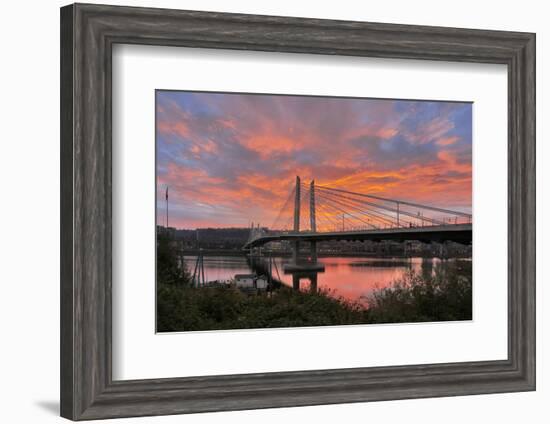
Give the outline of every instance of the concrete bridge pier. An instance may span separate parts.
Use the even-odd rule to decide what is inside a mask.
[[[318,273],[316,272],[305,273],[301,272],[292,273],[292,286],[294,290],[300,290],[300,280],[303,278],[307,278],[310,282],[309,292],[313,293],[317,292],[317,286],[318,277],[317,279]]]
[[[310,246],[311,252],[310,250],[311,262],[313,263],[317,263],[318,258],[317,255],[317,243],[316,241],[312,241],[310,242]]]
[[[292,256],[292,262],[295,266],[298,262],[299,258],[300,242],[299,241],[295,241],[294,243],[293,241]]]
[[[309,278],[310,282],[310,292],[312,293],[316,293],[317,291],[317,273],[314,273],[316,274],[312,274]]]
[[[299,241],[295,241],[294,243],[293,241],[292,252],[292,264],[294,265],[298,265],[300,261],[299,258],[300,247],[300,243]],[[318,260],[317,249],[317,242],[315,241],[311,241],[310,243],[309,241],[310,247],[310,263],[312,264],[316,264]]]

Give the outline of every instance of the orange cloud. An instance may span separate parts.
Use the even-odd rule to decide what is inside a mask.
[[[266,134],[253,135],[242,140],[242,143],[247,147],[257,152],[264,157],[268,156],[274,152],[290,152],[296,149],[300,144],[295,140],[291,139],[291,138],[276,134]]]
[[[179,122],[159,121],[157,124],[157,131],[163,134],[170,134],[177,135],[183,137],[189,137],[189,130],[187,126],[184,122]]]
[[[452,137],[443,137],[437,140],[436,143],[437,145],[442,146],[446,146],[451,145],[455,143],[459,140],[459,137],[455,136],[450,136]]]

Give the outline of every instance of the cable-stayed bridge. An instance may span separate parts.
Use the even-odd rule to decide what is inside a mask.
[[[472,217],[469,213],[401,200],[392,199],[371,194],[353,192],[340,188],[318,185],[313,180],[308,184],[302,183],[300,177],[296,177],[296,182],[274,223],[268,228],[252,225],[249,239],[243,249],[250,249],[275,241],[292,241],[294,254],[296,261],[300,242],[309,242],[311,246],[311,259],[316,262],[316,245],[317,241],[342,240],[351,241],[368,240],[379,241],[383,240],[435,242],[451,241],[470,245],[472,238]]]

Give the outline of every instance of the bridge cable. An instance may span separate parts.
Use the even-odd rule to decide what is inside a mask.
[[[329,213],[330,211],[327,206],[325,206],[324,202],[320,201],[318,203],[316,198],[316,211],[319,211],[322,217],[326,218],[332,225],[335,229],[337,227],[338,223],[335,219],[333,219],[332,215]],[[324,228],[324,222],[321,220],[317,220],[318,228]],[[330,226],[329,224],[329,228],[333,228]]]
[[[362,201],[340,196],[339,195],[327,192],[324,192],[323,194],[337,197],[342,201],[342,199],[346,199],[350,202],[354,202],[348,206],[359,210],[370,217],[372,213],[373,218],[386,224],[392,225],[396,224],[396,216],[390,215],[381,211],[376,210],[365,206]],[[357,203],[361,204],[362,207],[365,208],[365,211],[357,206]],[[409,221],[402,219],[400,221],[406,222],[407,224],[411,224]]]
[[[332,207],[339,210],[345,214],[346,214],[372,227],[376,228],[374,225],[360,218],[355,216],[348,211],[345,210],[337,206],[333,205],[332,206]],[[345,231],[345,228],[342,230]]]
[[[381,222],[385,225],[389,224],[393,227],[395,223],[394,219],[390,219],[379,216],[375,214],[380,214],[394,218],[391,216],[374,210],[370,210],[370,213],[364,210],[353,204],[346,203],[340,200],[335,199],[326,197],[331,201],[349,208],[352,208],[360,213],[369,217],[379,222]],[[372,224],[371,224],[374,228],[378,228]],[[323,192],[322,196],[326,196]]]
[[[294,197],[295,195],[295,187],[293,187],[290,192],[290,193],[279,212],[271,227],[269,228],[273,229],[277,229],[277,226],[281,223],[279,222],[282,218],[283,213],[287,212],[289,204]]]
[[[399,211],[400,215],[405,215],[419,220],[424,221],[430,222],[437,225],[446,225],[445,223],[436,219],[424,216],[419,214],[417,215],[406,210],[400,209]],[[364,200],[352,199],[358,202],[365,203],[397,214],[397,209],[394,209],[387,206],[378,204]],[[337,193],[331,193],[335,196],[346,198],[352,200],[348,197]]]
[[[462,216],[470,219],[472,215],[464,212],[456,211],[425,205],[420,204],[407,201],[386,198],[379,196],[372,195],[361,193],[353,192],[341,189],[337,189],[332,187],[318,185],[316,187],[328,190],[360,196],[388,202],[397,203],[408,206],[440,212],[449,214],[454,215]]]

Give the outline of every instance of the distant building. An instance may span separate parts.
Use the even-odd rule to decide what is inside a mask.
[[[235,278],[235,281],[236,287],[241,288],[254,288],[255,278],[256,280],[256,275],[254,274],[236,274],[234,278]]]
[[[268,283],[267,277],[265,276],[261,276],[255,279],[255,287],[258,289],[264,290],[267,289]]]
[[[263,290],[267,289],[268,284],[268,280],[266,276],[259,276],[259,277],[254,274],[235,274],[235,284],[237,288],[246,289],[258,289]]]
[[[176,229],[172,227],[167,227],[159,225],[157,225],[157,235],[165,235],[171,237],[169,238],[174,238],[176,233]]]
[[[410,241],[406,241],[404,242],[405,252],[409,254],[412,253],[421,253],[424,249],[425,247],[423,243],[419,241],[415,241],[414,240]]]

